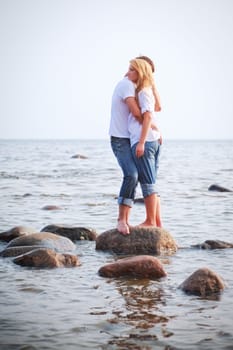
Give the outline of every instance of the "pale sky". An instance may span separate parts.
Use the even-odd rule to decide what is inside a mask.
[[[163,111],[157,115],[164,139],[233,139],[233,0],[61,0],[0,0],[0,138],[84,138],[107,139],[110,116],[111,97],[115,85],[123,76],[128,68],[129,60],[140,54],[146,55],[153,59],[157,68],[155,78],[161,98]]]

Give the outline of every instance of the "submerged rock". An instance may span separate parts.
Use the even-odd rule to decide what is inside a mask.
[[[34,267],[45,268],[66,267],[70,267],[79,266],[80,264],[78,257],[74,255],[68,254],[63,254],[57,253],[53,250],[51,249],[39,248],[28,253],[21,255],[17,257],[13,260],[14,263],[23,266]]]
[[[55,210],[61,210],[63,209],[59,206],[55,205],[46,205],[40,209],[45,210],[52,211]]]
[[[41,231],[42,232],[44,231],[54,233],[58,235],[66,237],[73,241],[73,242],[79,240],[86,240],[95,241],[97,236],[97,234],[94,230],[83,227],[67,227],[60,225],[49,225],[44,227]]]
[[[111,251],[117,254],[133,255],[140,254],[154,254],[158,255],[163,254],[171,254],[177,251],[178,247],[175,241],[171,235],[165,229],[153,227],[148,228],[142,227],[135,227],[130,229],[130,235],[123,235],[116,229],[109,230],[102,233],[96,238],[96,250]]]
[[[233,244],[228,242],[226,242],[219,240],[206,240],[206,241],[200,244],[194,245],[191,246],[195,248],[206,249],[218,249],[233,248]]]
[[[210,191],[225,192],[232,192],[232,190],[226,188],[216,184],[212,184],[214,185],[210,185],[208,189]]]
[[[36,230],[33,228],[25,226],[15,226],[7,231],[1,232],[0,235],[0,240],[7,242],[11,241],[11,240],[16,238],[19,237],[27,235],[34,233],[36,233]]]
[[[179,287],[181,289],[188,294],[192,294],[200,296],[205,298],[206,297],[213,295],[219,294],[225,287],[224,283],[220,276],[219,276],[213,271],[208,268],[201,268],[197,270],[184,281]]]
[[[48,232],[39,232],[41,233],[36,233],[25,236],[19,237],[14,239],[8,244],[6,248],[20,246],[37,246],[52,249],[59,252],[70,251],[74,250],[76,246],[75,245],[71,240],[66,237],[64,237]]]
[[[140,278],[144,278],[157,279],[163,277],[167,275],[165,271],[161,262],[155,257],[150,256],[146,255],[136,256],[132,257],[119,259],[115,262],[105,265],[100,268],[98,272],[100,276],[105,277],[119,277],[124,276]]]
[[[87,159],[89,158],[85,156],[80,154],[76,154],[72,156],[71,157],[71,158],[76,159]]]

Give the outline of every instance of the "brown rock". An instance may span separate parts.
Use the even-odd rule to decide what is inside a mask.
[[[113,229],[102,233],[97,237],[96,242],[96,250],[111,251],[118,254],[132,255],[141,254],[153,254],[151,255],[170,254],[176,252],[178,247],[175,241],[172,237],[169,232],[161,228],[152,227],[152,228],[139,227],[135,227],[130,229],[130,235],[125,235],[121,234],[117,229]]]
[[[35,267],[43,268],[66,267],[72,267],[80,265],[80,263],[78,257],[74,255],[57,253],[53,250],[51,249],[39,248],[40,249],[35,249],[32,251],[23,255],[21,255],[17,257],[12,261],[17,264],[22,266]]]
[[[60,225],[49,225],[44,227],[41,231],[49,232],[54,233],[58,235],[63,236],[68,238],[74,242],[78,240],[86,240],[95,241],[97,236],[97,234],[94,230],[82,227],[67,227]]]
[[[213,271],[208,268],[201,268],[197,270],[182,283],[179,287],[181,289],[188,294],[192,294],[201,296],[202,297],[207,297],[212,295],[219,294],[225,287],[224,283],[220,276],[219,276]]]
[[[9,242],[6,248],[20,246],[35,246],[47,248],[52,249],[59,252],[70,251],[74,250],[76,246],[75,245],[71,240],[65,237],[60,236],[53,233],[47,232],[39,232],[41,233],[36,233],[16,238]]]
[[[0,240],[7,242],[8,242],[15,238],[30,234],[34,233],[37,231],[33,228],[24,226],[15,226],[7,231],[1,232],[0,235]]]
[[[100,268],[98,272],[100,276],[105,277],[116,277],[127,276],[141,278],[146,278],[155,279],[163,277],[167,275],[160,261],[155,257],[147,255],[142,255],[126,258],[120,259],[113,263],[108,264]]]

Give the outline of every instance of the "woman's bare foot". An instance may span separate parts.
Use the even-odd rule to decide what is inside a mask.
[[[144,222],[136,226],[143,227],[156,227],[156,224],[151,222],[145,221]]]
[[[130,234],[129,226],[124,222],[122,221],[118,221],[117,228],[117,229],[121,234],[126,235]]]

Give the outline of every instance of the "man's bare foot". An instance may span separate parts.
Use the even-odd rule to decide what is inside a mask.
[[[126,235],[130,234],[129,226],[124,222],[120,221],[118,221],[117,228],[118,231],[124,235]]]

